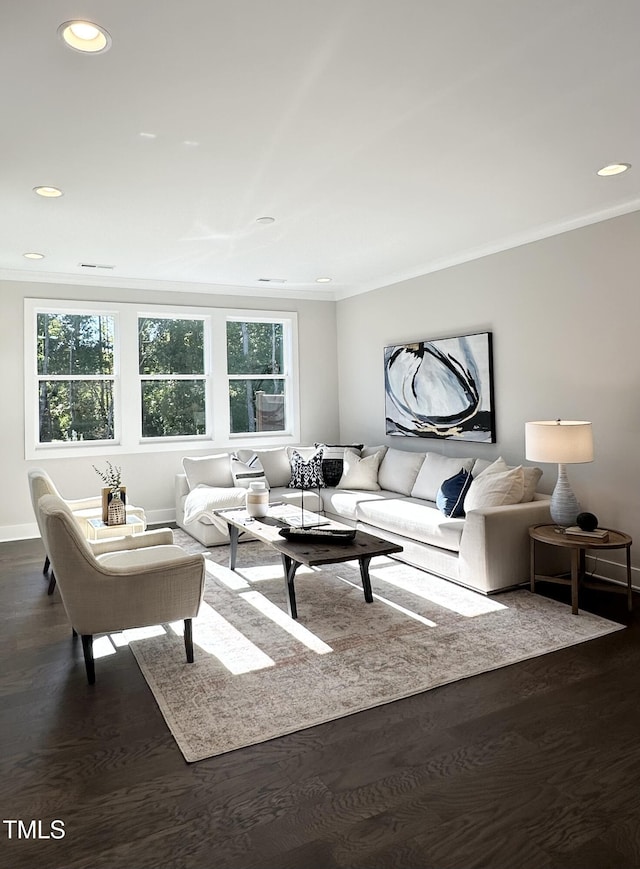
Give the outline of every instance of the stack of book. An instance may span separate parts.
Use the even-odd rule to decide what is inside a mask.
[[[592,540],[602,542],[607,542],[609,535],[608,529],[599,529],[597,528],[592,531],[587,531],[582,529],[578,526],[570,526],[565,529],[565,535],[575,539]]]

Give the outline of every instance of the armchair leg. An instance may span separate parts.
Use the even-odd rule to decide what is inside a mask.
[[[50,565],[50,561],[48,556],[46,556],[45,559],[43,570],[43,574],[47,574]]]
[[[92,686],[95,682],[95,667],[93,653],[93,635],[87,635],[83,634],[81,636],[88,683]]]
[[[55,575],[53,571],[51,571],[47,594],[52,595],[54,591],[56,584],[56,580]]]
[[[184,640],[187,660],[190,664],[194,662],[194,655],[192,633],[192,618],[184,619]]]

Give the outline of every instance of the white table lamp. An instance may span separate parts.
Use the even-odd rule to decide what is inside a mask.
[[[527,460],[544,463],[558,463],[558,479],[551,498],[550,509],[552,519],[556,524],[566,527],[575,524],[577,516],[582,510],[570,486],[565,466],[566,464],[591,462],[594,458],[592,427],[591,422],[563,420],[527,422],[525,426],[525,453]]]

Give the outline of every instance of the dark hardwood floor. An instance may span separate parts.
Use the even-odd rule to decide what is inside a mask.
[[[640,618],[627,616],[624,596],[597,593],[584,600],[590,610],[629,625],[625,631],[263,744],[194,764],[185,763],[128,648],[97,662],[97,684],[91,688],[86,682],[80,642],[73,641],[58,592],[48,598],[42,573],[43,551],[38,540],[0,544],[1,695],[0,720],[0,866],[9,869],[312,869],[441,869],[596,869],[640,867]],[[41,821],[40,834],[47,835],[55,818],[64,822],[65,838],[18,838],[18,822]],[[549,592],[561,598],[569,590],[549,585]]]

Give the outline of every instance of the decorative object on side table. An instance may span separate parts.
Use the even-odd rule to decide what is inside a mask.
[[[107,469],[103,472],[93,465],[94,470],[106,485],[102,490],[102,521],[108,526],[126,524],[126,487],[122,486],[121,479],[121,467],[114,466],[111,462],[107,461]]]
[[[526,458],[531,461],[558,464],[558,479],[551,499],[550,510],[553,521],[558,525],[564,527],[574,525],[581,508],[570,485],[565,466],[567,464],[592,462],[594,457],[592,427],[589,421],[556,420],[527,422],[525,428],[525,446]]]
[[[596,530],[598,527],[598,519],[594,514],[587,512],[578,513],[576,520],[576,525],[583,531],[591,532]]]

